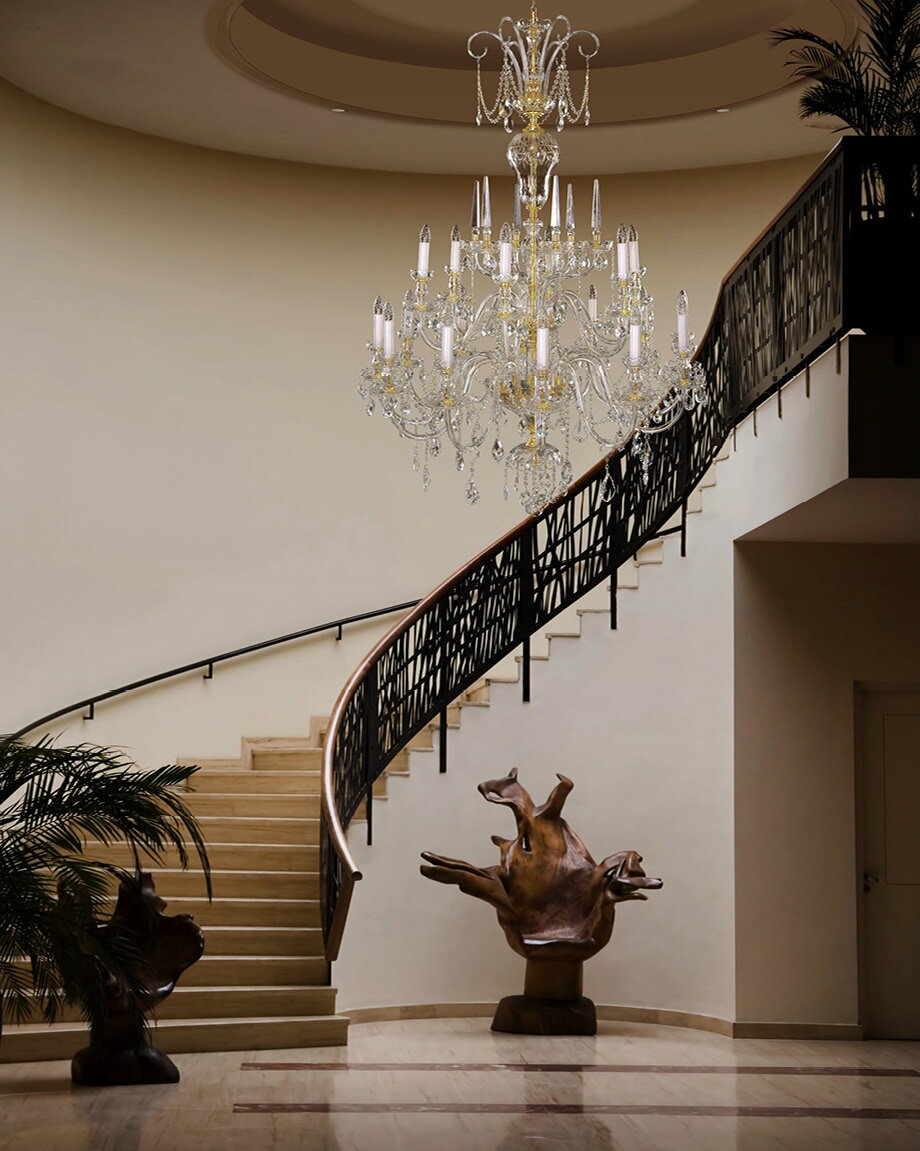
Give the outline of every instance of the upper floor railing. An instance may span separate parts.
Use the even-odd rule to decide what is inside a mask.
[[[377,644],[346,684],[331,715],[324,754],[321,844],[321,896],[327,959],[337,956],[354,884],[361,876],[346,841],[345,828],[364,803],[369,838],[372,832],[374,780],[408,742],[486,671],[559,613],[607,578],[615,594],[617,568],[658,533],[684,505],[733,427],[753,408],[853,327],[875,332],[903,332],[917,313],[917,277],[903,290],[886,278],[886,270],[897,266],[897,251],[915,252],[920,234],[920,153],[916,139],[843,139],[797,195],[726,276],[698,356],[709,379],[709,402],[648,439],[645,461],[627,446],[601,461],[550,505],[506,534],[423,599]]]

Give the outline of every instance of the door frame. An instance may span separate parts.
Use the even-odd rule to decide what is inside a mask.
[[[865,872],[865,792],[867,772],[865,711],[869,695],[875,693],[914,693],[920,695],[920,682],[854,681],[854,756],[855,806],[856,895],[858,1020],[861,1030],[866,1027],[866,1002],[867,998],[866,955],[867,944],[866,933],[865,894],[863,890],[863,876]]]

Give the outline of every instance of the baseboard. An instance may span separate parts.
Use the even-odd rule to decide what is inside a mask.
[[[614,1005],[597,1005],[598,1018],[604,1020],[637,1023],[705,1031],[731,1037],[732,1033],[732,1023],[722,1018],[699,1014],[665,1009],[642,1008]]]
[[[766,1039],[833,1040],[843,1040],[858,1041],[863,1038],[863,1026],[856,1024],[829,1024],[809,1023],[736,1021],[732,1026],[731,1036],[735,1038]]]
[[[491,1017],[497,1008],[494,1002],[448,1003],[359,1008],[339,1011],[339,1014],[347,1016],[352,1024],[419,1019]],[[712,1032],[728,1036],[732,1034],[732,1022],[714,1017],[683,1012],[612,1005],[596,1005],[599,1020],[628,1022],[687,1028]]]
[[[495,1015],[496,1003],[477,1003],[452,1003],[403,1005],[359,1008],[337,1012],[348,1017],[352,1024],[357,1024],[420,1019],[434,1019],[488,1017]]]
[[[636,1023],[696,1030],[718,1034],[730,1038],[824,1040],[862,1040],[862,1029],[859,1025],[733,1021],[707,1015],[663,1009],[597,1004],[598,1020]],[[382,1006],[340,1010],[337,1014],[346,1016],[353,1024],[422,1019],[476,1018],[493,1016],[496,1006],[495,1002],[473,1002]]]

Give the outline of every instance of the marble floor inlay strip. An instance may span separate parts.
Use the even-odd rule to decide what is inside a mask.
[[[778,1106],[710,1106],[629,1104],[492,1103],[354,1103],[235,1103],[233,1113],[383,1114],[426,1113],[463,1114],[630,1115],[660,1116],[754,1118],[868,1119],[873,1120],[920,1120],[920,1108],[782,1107]]]
[[[549,1063],[408,1063],[359,1062],[271,1062],[242,1062],[241,1071],[513,1071],[527,1072],[663,1074],[786,1075],[803,1076],[876,1077],[920,1077],[920,1072],[914,1069],[822,1066],[716,1065],[690,1065],[553,1064]]]

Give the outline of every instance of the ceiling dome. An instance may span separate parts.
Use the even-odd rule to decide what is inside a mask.
[[[161,5],[129,0],[0,0],[0,71],[12,82],[56,104],[107,122],[191,143],[264,156],[362,168],[440,172],[503,171],[504,140],[494,129],[475,129],[475,68],[465,48],[471,32],[496,29],[501,14],[493,0],[468,0],[462,5],[432,5],[429,0],[228,0]],[[591,128],[569,128],[562,139],[565,169],[571,173],[690,167],[814,153],[831,142],[799,121],[785,53],[770,46],[767,34],[775,26],[805,26],[827,37],[849,40],[856,29],[849,0],[648,0],[631,4],[597,0],[571,0],[562,6],[573,26],[596,32],[602,46],[591,67]],[[483,82],[487,92],[495,88],[494,59],[485,59]],[[508,15],[523,19],[530,5],[519,0]]]

